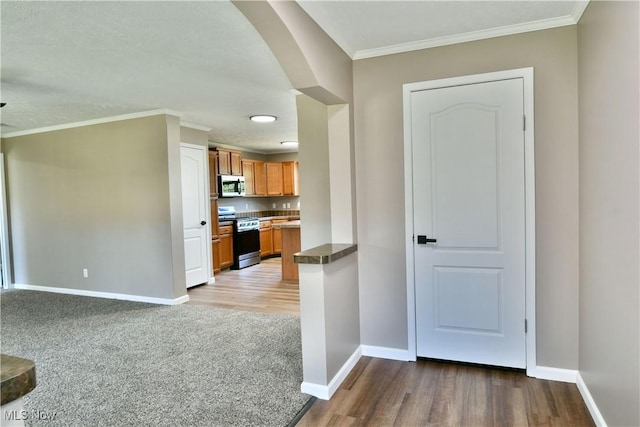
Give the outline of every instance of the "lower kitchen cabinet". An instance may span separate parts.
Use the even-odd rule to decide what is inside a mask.
[[[216,274],[220,273],[221,269],[220,248],[220,241],[221,240],[217,239],[216,240],[212,240],[212,252],[213,270],[214,274]]]
[[[272,248],[273,246],[272,254],[281,254],[282,250],[282,228],[272,228]],[[277,220],[273,219],[272,222],[272,226],[275,224],[288,221],[287,219],[283,219]]]
[[[229,226],[219,226],[220,236],[220,257],[219,255],[220,263],[220,268],[222,269],[233,266],[233,228],[230,224]]]
[[[272,234],[271,221],[260,221],[260,256],[262,257],[270,255],[273,253],[273,241]]]

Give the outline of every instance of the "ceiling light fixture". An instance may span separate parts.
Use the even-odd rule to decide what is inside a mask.
[[[281,145],[286,146],[298,146],[298,141],[283,141],[282,140]]]
[[[254,116],[250,116],[250,120],[255,122],[264,123],[268,123],[273,122],[277,120],[277,117],[272,115],[252,115]]]

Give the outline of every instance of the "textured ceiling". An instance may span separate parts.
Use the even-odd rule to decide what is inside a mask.
[[[1,67],[0,100],[8,104],[0,110],[3,136],[18,131],[158,109],[168,109],[183,113],[182,121],[210,128],[210,141],[262,152],[282,151],[279,141],[297,139],[297,122],[294,95],[288,79],[260,36],[242,14],[229,1],[145,1],[141,2],[113,1],[34,2],[3,0],[0,4]],[[540,28],[572,24],[584,8],[585,2],[565,1],[299,1],[311,17],[354,59]],[[272,124],[255,124],[247,119],[252,114],[274,114],[280,119]]]

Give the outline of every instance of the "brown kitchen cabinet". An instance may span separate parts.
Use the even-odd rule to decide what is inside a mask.
[[[253,163],[254,185],[254,194],[257,196],[267,196],[267,183],[265,163],[264,161],[259,161],[255,160]]]
[[[216,240],[212,240],[212,255],[213,271],[214,275],[219,274],[221,270],[220,247],[220,240],[218,239],[214,239]]]
[[[218,148],[216,150],[218,154],[218,173],[221,175],[233,175],[240,176],[242,175],[242,171],[241,152],[237,151],[230,150]]]
[[[243,174],[245,181],[245,196],[251,196],[255,195],[255,185],[254,164],[254,160],[243,160],[241,161],[242,165]]]
[[[288,161],[286,162],[282,162],[282,176],[283,184],[282,191],[283,195],[299,195],[299,162],[295,161]]]
[[[271,220],[265,221],[260,221],[260,256],[263,257],[271,255],[273,252],[273,238],[271,224]]]
[[[220,235],[220,268],[222,269],[233,266],[233,226],[231,225],[219,225]]]
[[[273,219],[272,222],[272,254],[281,254],[282,250],[282,228],[274,228],[273,225],[283,222],[289,221],[286,219]]]
[[[209,150],[208,155],[209,153],[209,170],[210,192],[210,197],[218,197],[218,182],[217,178],[218,174],[218,152],[214,150]],[[217,210],[215,213],[217,219]]]
[[[283,195],[283,167],[282,162],[266,162],[267,196],[279,196]]]

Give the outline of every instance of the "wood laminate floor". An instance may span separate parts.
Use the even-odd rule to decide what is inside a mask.
[[[547,381],[527,377],[524,372],[429,360],[419,360],[415,362],[403,362],[363,357],[358,363],[330,401],[317,400],[298,423],[298,427],[315,426],[595,426],[575,384]]]
[[[575,384],[547,381],[527,377],[523,372],[429,360],[414,362],[404,362],[362,357],[330,401],[316,400],[297,425],[301,427],[320,426],[595,426]],[[216,284],[189,288],[190,303],[242,310],[299,315],[299,290],[297,282],[282,281],[280,258],[271,258],[262,261],[259,265],[236,271],[227,270],[216,276]]]
[[[262,260],[259,264],[239,270],[226,270],[215,276],[215,283],[210,285],[202,285],[188,289],[189,300],[188,304],[204,305],[241,310],[299,315],[299,289],[297,281],[286,281],[281,279],[281,258],[275,257]]]

